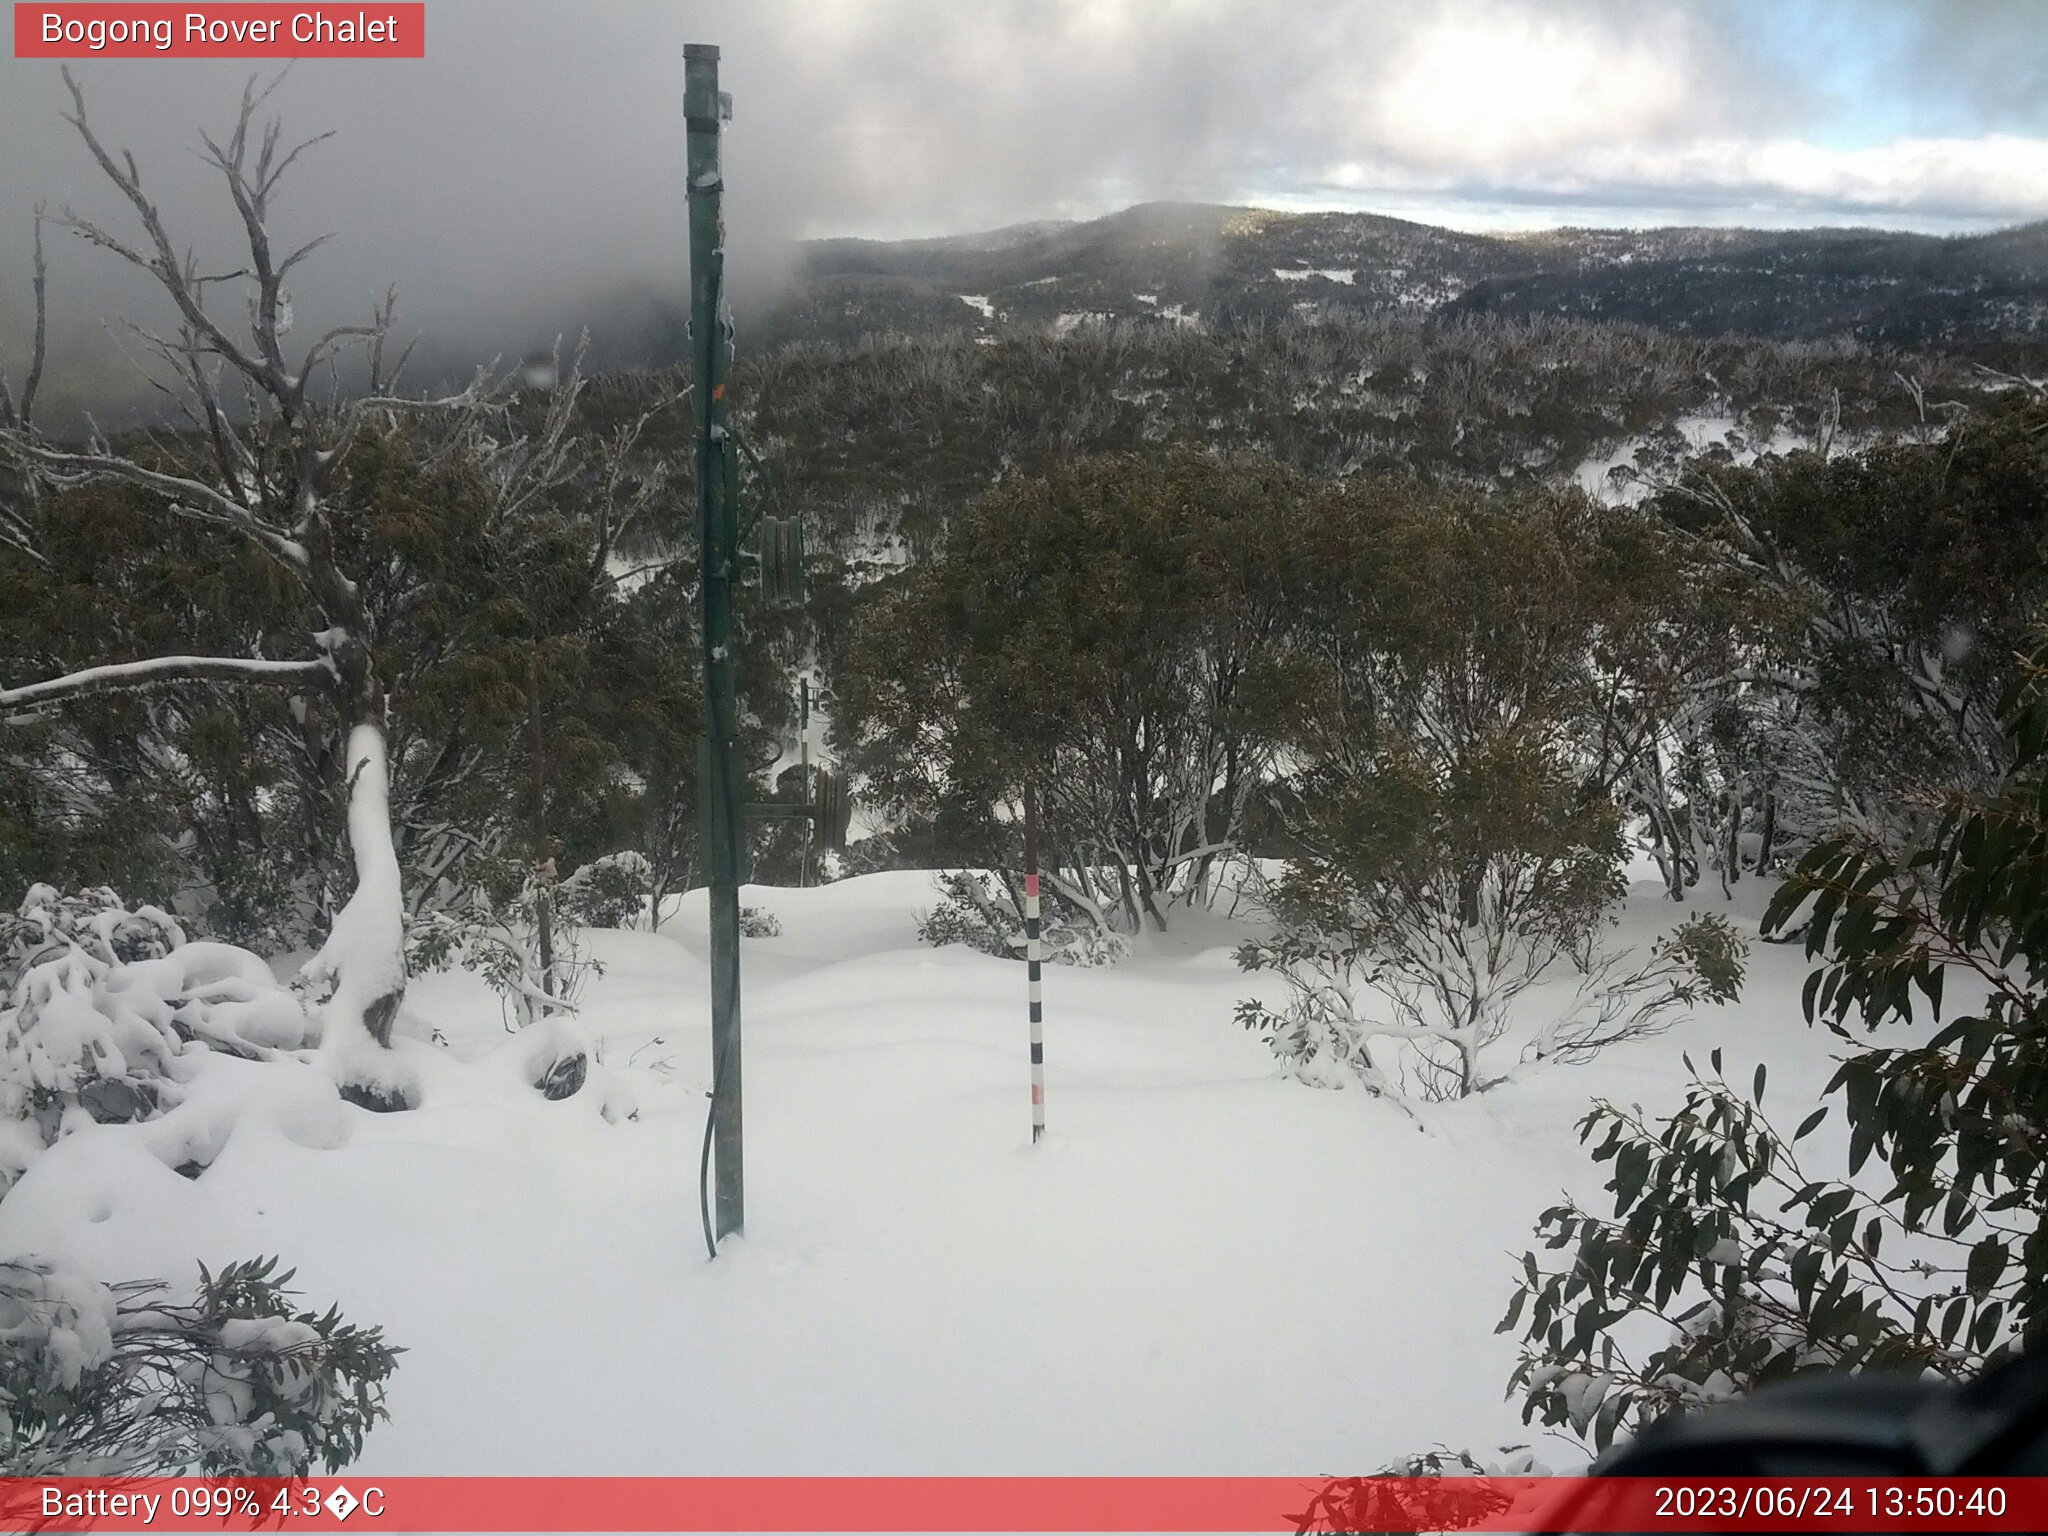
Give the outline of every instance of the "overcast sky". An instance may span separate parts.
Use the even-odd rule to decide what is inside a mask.
[[[303,164],[278,218],[288,236],[340,232],[306,282],[314,309],[358,308],[395,280],[415,325],[516,347],[575,320],[589,294],[622,286],[682,291],[681,45],[718,42],[737,111],[728,136],[728,211],[740,280],[772,281],[775,248],[791,236],[945,233],[1037,218],[1082,217],[1157,198],[1367,209],[1475,229],[1670,223],[1869,224],[1947,232],[2048,217],[2048,8],[2034,0],[1699,0],[1471,0],[430,0],[423,62],[305,61],[276,96],[292,130],[336,133]],[[176,59],[74,65],[106,137],[131,145],[164,206],[203,248],[224,207],[195,158],[198,128],[226,121],[248,65]],[[0,368],[19,342],[30,206],[37,200],[117,217],[80,143],[58,116],[65,99],[54,62],[3,60],[0,75]],[[52,245],[63,333],[75,345],[134,300],[100,253]]]

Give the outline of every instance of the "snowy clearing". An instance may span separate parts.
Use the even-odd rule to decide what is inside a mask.
[[[60,1247],[97,1275],[191,1277],[194,1261],[281,1252],[308,1298],[381,1324],[405,1353],[364,1473],[791,1474],[1301,1473],[1358,1469],[1440,1443],[1484,1450],[1528,1438],[1502,1394],[1514,1346],[1491,1333],[1536,1213],[1566,1187],[1594,1196],[1600,1184],[1571,1127],[1596,1092],[1668,1109],[1681,1091],[1680,1051],[1726,1046],[1732,1078],[1766,1055],[1780,1102],[1810,1101],[1828,1074],[1829,1040],[1798,1023],[1796,949],[1757,946],[1746,1000],[1604,1057],[1426,1114],[1427,1133],[1382,1102],[1284,1081],[1262,1043],[1232,1024],[1232,1003],[1271,984],[1232,963],[1248,924],[1194,916],[1114,968],[1052,968],[1047,983],[1048,1140],[1030,1147],[1022,965],[916,943],[913,922],[935,900],[928,874],[900,871],[809,890],[747,888],[743,899],[780,917],[782,936],[745,943],[748,1234],[706,1262],[695,1185],[709,1073],[702,892],[660,931],[593,934],[607,973],[589,988],[582,1021],[641,1105],[638,1122],[606,1124],[594,1092],[548,1103],[509,1068],[498,998],[467,974],[418,978],[400,1032],[442,1031],[465,1068],[415,1042],[404,1052],[425,1080],[421,1109],[382,1116],[339,1103],[318,1075],[224,1060],[210,1091],[244,1100],[202,1176],[184,1179],[146,1145],[147,1124],[66,1139],[40,1159],[0,1209],[0,1253]],[[1680,914],[1639,883],[1622,922],[1640,940]],[[1764,891],[1748,888],[1737,916],[1751,935]]]

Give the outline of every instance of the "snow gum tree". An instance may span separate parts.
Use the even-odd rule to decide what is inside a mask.
[[[1673,542],[1643,519],[1606,513],[1575,496],[1485,502],[1385,481],[1351,488],[1327,533],[1305,602],[1316,616],[1314,687],[1293,728],[1282,805],[1293,856],[1272,894],[1280,932],[1241,951],[1245,967],[1280,971],[1291,997],[1278,1011],[1248,1001],[1239,1014],[1300,1077],[1393,1095],[1465,1096],[1542,1061],[1583,1059],[1617,1040],[1656,1029],[1691,1002],[1731,997],[1740,979],[1740,944],[1719,918],[1697,918],[1642,957],[1603,944],[1609,909],[1623,893],[1624,813],[1615,789],[1652,737],[1671,628],[1649,618],[1680,563]],[[1525,992],[1558,981],[1548,1017],[1524,1035],[1513,1067],[1489,1065]]]
[[[204,153],[229,195],[239,250],[222,271],[177,244],[132,154],[109,149],[91,126],[83,93],[67,74],[73,105],[67,119],[129,212],[132,235],[67,212],[58,223],[150,277],[170,304],[171,327],[137,332],[182,405],[182,432],[118,447],[99,437],[82,446],[52,442],[20,418],[0,429],[0,454],[47,489],[107,481],[145,492],[155,514],[238,542],[307,599],[315,625],[292,644],[265,644],[243,654],[130,657],[0,689],[0,709],[10,721],[89,696],[196,681],[280,689],[330,700],[343,721],[343,765],[354,888],[303,976],[322,1009],[325,1046],[346,1075],[377,1079],[375,1047],[387,1045],[406,983],[401,878],[391,829],[388,686],[377,657],[379,637],[359,571],[346,564],[343,519],[362,510],[338,505],[334,493],[346,456],[366,429],[428,404],[389,393],[396,370],[385,356],[394,307],[388,297],[366,323],[334,327],[298,347],[285,340],[293,325],[289,280],[325,237],[286,249],[273,240],[272,213],[282,177],[317,139],[289,146],[277,121],[257,121],[267,93],[246,89],[233,130],[222,140],[204,137]],[[367,388],[344,399],[336,382],[337,360],[352,347],[366,352]],[[471,407],[480,396],[475,389],[437,404],[447,408]]]
[[[1167,926],[1175,905],[1212,900],[1219,866],[1242,851],[1248,809],[1272,770],[1280,720],[1297,691],[1285,638],[1299,617],[1297,601],[1318,487],[1274,465],[1184,452],[1092,458],[996,488],[955,521],[942,552],[865,611],[843,672],[855,760],[884,804],[937,824],[958,860],[1014,870],[1017,795],[1031,781],[1044,809],[1048,885],[1066,913],[1084,928],[1121,933]]]
[[[1844,822],[1914,847],[1928,831],[1923,807],[1954,787],[1991,790],[2011,763],[1998,712],[2045,596],[2040,510],[2048,491],[2048,400],[2025,393],[1954,418],[1930,439],[1886,441],[1854,454],[1798,453],[1749,468],[1701,463],[1661,490],[1650,504],[1655,516],[1693,536],[1717,567],[1776,605],[1777,643],[1719,677],[1741,681],[1713,692],[1674,735],[1693,757],[1664,774],[1673,830],[1697,827],[1699,849],[1678,849],[1674,895],[1707,867],[1727,867],[1734,855],[1719,848],[1750,832],[1758,841],[1747,862],[1767,867],[1775,854],[1793,859]]]

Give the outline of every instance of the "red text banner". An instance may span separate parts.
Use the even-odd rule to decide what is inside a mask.
[[[1897,1479],[1274,1478],[350,1478],[308,1479],[0,1479],[0,1528],[44,1531],[699,1532],[1291,1532],[1295,1531],[1672,1532],[2048,1531],[2048,1478]]]
[[[361,3],[350,4],[201,3],[195,4],[47,3],[14,5],[14,49],[16,58],[90,59],[95,58],[423,58],[425,54],[425,3]]]

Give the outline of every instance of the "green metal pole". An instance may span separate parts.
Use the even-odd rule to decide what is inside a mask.
[[[700,755],[699,800],[709,891],[716,1231],[721,1238],[744,1224],[739,909],[742,822],[733,746],[737,709],[732,644],[732,603],[739,554],[737,512],[727,447],[726,379],[731,355],[731,328],[723,291],[724,234],[721,205],[719,49],[699,44],[685,47],[685,100],[690,253],[692,393],[695,421],[706,734]]]

